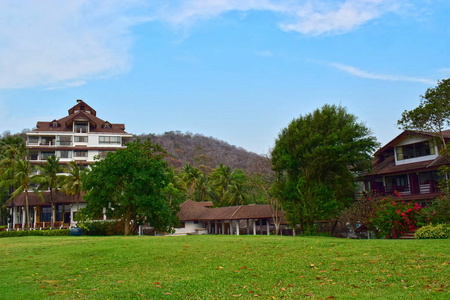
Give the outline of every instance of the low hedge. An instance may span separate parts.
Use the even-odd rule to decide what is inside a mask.
[[[94,236],[104,236],[123,235],[123,230],[121,225],[119,221],[113,220],[95,220],[91,221],[78,222],[78,226],[83,230],[83,235]]]
[[[11,237],[32,236],[68,236],[70,231],[69,229],[59,229],[55,230],[32,230],[12,231],[4,231],[0,232],[0,238],[5,237]]]
[[[435,226],[431,225],[424,226],[417,230],[415,234],[416,239],[445,239],[450,238],[450,224],[439,224]]]

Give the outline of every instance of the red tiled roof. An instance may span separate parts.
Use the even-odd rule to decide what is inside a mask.
[[[42,196],[44,197],[44,203],[37,195],[32,192],[28,192],[28,200],[29,206],[47,206],[51,205],[50,196],[50,192],[42,192]],[[82,197],[79,199],[76,197],[68,196],[64,193],[58,192],[53,194],[53,203],[63,203],[68,204],[72,203],[83,202]],[[14,206],[25,206],[25,194],[24,192],[19,195],[13,200]],[[12,202],[8,203],[8,207],[12,207]]]
[[[275,213],[274,209],[269,205],[259,205],[255,204],[239,206],[222,207],[212,208],[206,208],[203,202],[196,202],[189,200],[180,205],[180,211],[178,215],[181,221],[196,220],[210,221],[219,220],[232,220],[255,219],[269,219],[273,217]],[[284,212],[280,211],[278,216],[284,220]],[[283,225],[287,222],[283,221]]]
[[[83,120],[87,121],[91,124],[90,128],[90,132],[115,133],[129,134],[125,130],[125,124],[113,124],[107,121],[105,121],[97,117],[94,110],[90,108],[91,112],[83,111],[74,112],[74,108],[76,108],[80,103],[75,106],[69,110],[69,115],[58,120],[50,121],[38,121],[36,127],[38,127],[32,131],[34,132],[51,131],[58,132],[73,131],[73,120]],[[52,126],[54,122],[58,122],[58,128],[53,128]],[[110,129],[104,128],[104,127],[105,124],[110,124]],[[87,106],[84,102],[82,103]]]

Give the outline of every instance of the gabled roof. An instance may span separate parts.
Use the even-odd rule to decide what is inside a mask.
[[[70,115],[80,111],[84,111],[88,112],[93,115],[96,116],[96,111],[82,100],[78,99],[77,102],[77,104],[68,110],[69,114]]]
[[[29,206],[47,206],[51,205],[50,196],[50,192],[43,192],[41,193],[44,198],[44,203],[41,198],[32,192],[28,192],[28,200]],[[64,193],[58,192],[53,194],[53,202],[56,203],[67,203],[65,204],[80,202],[84,202],[81,196],[80,200],[76,197],[68,196]],[[14,206],[25,206],[25,193],[23,192],[17,196],[14,200],[6,205],[9,207],[13,206],[12,205],[13,202]]]
[[[74,121],[85,121],[90,123],[90,132],[116,133],[129,134],[125,130],[125,124],[113,124],[107,121],[102,120],[96,116],[96,112],[89,106],[84,102],[79,100],[78,104],[73,107],[69,110],[69,115],[58,120],[54,120],[50,122],[43,122],[41,121],[37,122],[36,128],[32,132],[52,131],[61,132],[69,131],[73,131],[73,125]],[[55,123],[59,124],[57,128],[52,125]],[[81,110],[82,106],[84,106],[84,110]],[[105,124],[109,124],[109,126],[105,126]]]
[[[392,140],[384,146],[377,151],[375,152],[374,156],[378,156],[382,155],[385,151],[392,149],[398,144],[405,139],[412,136],[419,136],[427,138],[431,138],[436,137],[436,134],[435,134],[431,132],[422,132],[411,130],[405,130]],[[445,139],[450,141],[450,130],[446,130],[442,132]]]
[[[259,205],[255,204],[236,206],[223,207],[209,208],[205,207],[205,202],[195,202],[191,200],[188,200],[180,205],[180,211],[178,215],[181,221],[198,220],[203,221],[226,220],[260,219],[267,219],[271,218],[275,215],[275,211],[271,205]],[[285,214],[281,211],[279,211],[279,217],[283,218]]]

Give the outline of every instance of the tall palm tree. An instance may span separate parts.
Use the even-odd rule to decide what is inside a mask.
[[[30,190],[31,190],[43,200],[42,196],[38,189],[33,186],[36,182],[36,175],[33,175],[34,169],[28,160],[18,159],[20,160],[14,160],[10,167],[7,171],[10,175],[6,177],[11,179],[3,180],[2,184],[6,186],[12,186],[17,187],[12,193],[6,203],[6,204],[13,200],[23,192],[24,192],[25,208],[25,215],[26,225],[28,229],[30,225],[29,207],[28,194]]]
[[[197,168],[190,166],[190,164],[186,164],[183,169],[182,173],[182,177],[183,181],[185,184],[187,189],[187,193],[189,197],[192,197],[195,192],[197,183],[198,183],[203,173]]]
[[[46,163],[38,167],[40,174],[36,175],[36,180],[39,184],[39,189],[41,190],[48,189],[50,192],[51,212],[52,210],[51,219],[51,227],[53,230],[54,224],[54,217],[53,219],[54,211],[54,207],[53,194],[57,192],[64,175],[57,175],[64,171],[64,168],[59,164],[59,159],[54,155],[46,158]]]
[[[232,175],[231,168],[222,164],[221,164],[212,172],[210,177],[211,183],[214,188],[219,201],[218,202],[220,203],[224,197],[230,183],[232,179]]]
[[[74,160],[68,163],[66,171],[68,174],[61,179],[61,187],[62,191],[66,193],[66,195],[72,196],[78,200],[76,201],[80,201],[83,189],[82,186],[82,172],[80,168]]]
[[[222,199],[222,203],[230,205],[243,205],[246,203],[248,196],[249,196],[247,192],[248,188],[247,183],[247,178],[244,172],[239,169],[235,169],[231,174],[231,180],[230,180],[226,191]]]

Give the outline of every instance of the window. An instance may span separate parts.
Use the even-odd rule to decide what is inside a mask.
[[[61,204],[57,204],[56,207],[56,216],[55,221],[59,222],[68,223],[70,222],[70,205],[66,204],[65,205]]]
[[[88,123],[86,122],[76,122],[74,127],[74,131],[78,133],[87,133],[88,131]]]
[[[104,129],[109,130],[111,129],[109,128],[111,128],[109,123],[105,123],[104,125]]]
[[[99,143],[102,144],[120,144],[121,142],[121,137],[119,136],[100,136],[99,139]]]
[[[429,155],[433,155],[435,154],[435,150],[434,143],[428,141],[424,141],[426,142],[423,142],[407,145],[396,147],[397,159],[398,160],[408,159],[412,158],[425,156]]]
[[[49,157],[54,156],[55,154],[55,152],[41,152],[41,156],[42,160],[46,160],[48,156]]]
[[[41,207],[40,214],[40,222],[51,222],[51,207]]]
[[[57,129],[58,127],[58,123],[57,122],[53,122],[52,125],[52,129]]]
[[[29,136],[28,139],[28,143],[31,144],[38,144],[39,140],[39,137],[37,136]]]
[[[75,150],[74,153],[74,157],[87,157],[88,155],[88,151],[86,150]]]
[[[390,191],[394,190],[403,191],[408,188],[408,178],[406,174],[402,175],[394,176],[387,176],[385,180],[386,180],[386,188],[389,192]]]
[[[61,146],[68,146],[72,145],[72,136],[57,136],[57,144]]]
[[[68,157],[68,159],[72,158],[72,151],[64,150],[58,150],[60,151],[56,151],[56,156],[59,158],[67,159]]]
[[[74,138],[74,142],[83,143],[87,143],[88,141],[88,136],[75,136]]]

